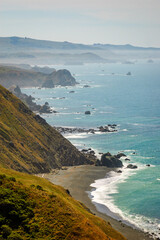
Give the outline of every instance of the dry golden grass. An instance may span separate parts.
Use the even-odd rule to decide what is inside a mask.
[[[0,165],[23,172],[33,173],[46,172],[50,171],[51,168],[61,167],[63,165],[77,165],[87,163],[90,161],[83,155],[67,140],[63,137],[53,128],[46,123],[43,119],[39,118],[34,114],[17,98],[11,93],[1,86],[0,87],[0,147],[1,151],[0,158]]]
[[[29,225],[30,233],[25,232],[22,226],[15,230],[17,232],[25,239],[29,239],[27,235],[32,233],[32,239],[51,239],[82,240],[80,239],[105,240],[124,240],[125,238],[111,227],[111,225],[103,220],[95,216],[84,208],[82,204],[71,197],[62,187],[54,185],[45,179],[30,175],[3,168],[0,168],[0,174],[4,174],[8,177],[12,177],[16,178],[16,182],[13,182],[14,187],[11,188],[16,190],[18,188],[27,193],[27,200],[31,201],[36,203],[34,209],[34,217],[29,221]],[[35,226],[39,230],[37,231],[35,230]],[[38,190],[36,186],[40,186]]]

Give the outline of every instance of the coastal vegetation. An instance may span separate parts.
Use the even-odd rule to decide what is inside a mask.
[[[68,190],[66,190],[59,186],[54,185],[45,179],[11,170],[0,167],[0,221],[0,239],[16,240],[27,239],[53,239],[57,240],[62,239],[76,239],[111,240],[125,240],[123,236],[113,229],[109,222],[107,222],[95,216],[81,203],[73,199],[70,195]]]
[[[84,164],[88,164],[93,163],[89,160],[81,153],[66,139],[56,130],[48,124],[39,115],[35,115],[29,108],[10,92],[1,86],[0,87],[0,145],[1,151],[0,160],[0,164],[4,167],[12,169],[29,173],[33,173],[48,172],[53,168],[59,168],[62,166],[68,166]]]
[[[47,180],[27,173],[33,173],[48,172],[53,168],[60,168],[64,165],[75,165],[93,163],[87,157],[76,149],[69,141],[62,137],[60,133],[46,123],[47,122],[38,115],[35,115],[29,108],[10,92],[0,85],[0,147],[1,151],[0,160],[0,239],[16,240],[41,239],[53,239],[58,240],[62,239],[71,240],[84,239],[103,240],[122,240],[126,239],[122,235],[112,228],[111,224],[97,217],[86,207],[80,202],[73,199],[69,191],[53,184]]]

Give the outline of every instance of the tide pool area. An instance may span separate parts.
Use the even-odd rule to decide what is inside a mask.
[[[134,64],[93,64],[77,66],[51,66],[57,69],[67,68],[74,76],[79,83],[78,85],[71,87],[57,87],[52,89],[38,88],[30,88],[22,89],[22,92],[31,95],[35,98],[36,103],[41,104],[48,102],[52,109],[56,110],[58,113],[46,114],[41,115],[50,125],[55,126],[72,127],[89,129],[116,123],[118,131],[106,133],[68,133],[64,135],[79,149],[86,148],[92,148],[97,154],[101,152],[105,153],[109,151],[113,154],[120,152],[125,153],[130,160],[129,163],[136,164],[138,169],[126,169],[128,162],[122,159],[124,166],[121,174],[114,172],[107,173],[106,179],[98,179],[91,185],[93,188],[90,195],[93,202],[105,205],[110,211],[112,216],[123,221],[124,220],[141,229],[147,232],[154,233],[154,237],[160,237],[160,107],[160,61],[151,64],[143,62]],[[84,111],[90,111],[91,115],[86,115]],[[131,71],[131,75],[126,74]]]

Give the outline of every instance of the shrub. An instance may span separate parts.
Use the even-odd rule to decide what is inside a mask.
[[[39,185],[38,185],[35,187],[39,190],[43,191],[43,188]]]
[[[2,179],[6,178],[6,175],[4,174],[0,174],[0,179]]]
[[[11,234],[12,230],[8,225],[2,225],[1,228],[1,233],[4,239],[5,238],[6,238]]]
[[[16,182],[16,179],[13,177],[11,177],[8,179],[14,182]]]
[[[7,240],[23,240],[23,239],[18,233],[14,232],[13,232],[8,236]]]

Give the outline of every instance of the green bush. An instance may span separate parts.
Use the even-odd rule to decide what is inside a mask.
[[[28,223],[33,217],[34,216],[33,207],[35,206],[33,201],[29,201],[27,198],[27,192],[23,189],[17,187],[15,188],[13,187],[13,183],[9,185],[7,182],[12,183],[8,180],[5,185],[1,188],[0,189],[0,228],[2,224],[3,225],[8,225],[13,229],[18,229],[19,226],[25,227]],[[10,186],[10,189],[5,187],[7,187]]]
[[[4,174],[0,174],[0,179],[2,179],[6,178],[6,175]]]
[[[11,177],[8,179],[14,182],[16,182],[16,179],[13,177]]]
[[[39,190],[44,191],[42,187],[39,185],[38,185],[35,187]]]
[[[7,240],[23,240],[23,239],[18,233],[14,232],[13,232],[8,236]]]
[[[12,230],[8,225],[2,225],[0,230],[1,234],[3,237],[3,238],[7,239],[6,238],[11,234]]]

